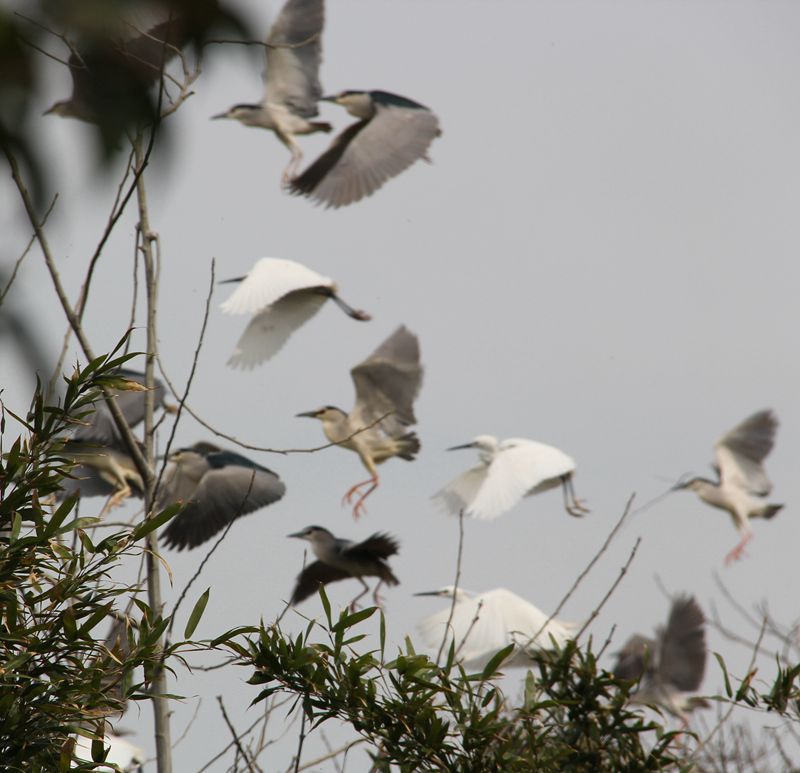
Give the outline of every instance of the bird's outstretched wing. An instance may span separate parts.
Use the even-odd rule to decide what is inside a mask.
[[[328,583],[346,579],[352,576],[344,570],[331,566],[320,561],[315,561],[305,567],[298,576],[290,604],[296,605],[317,592],[320,586]]]
[[[323,95],[318,75],[321,61],[321,38],[324,22],[324,0],[287,0],[272,27],[267,40],[264,101],[268,103],[284,105],[294,114],[309,118],[318,114],[317,101]]]
[[[467,509],[467,515],[481,519],[493,519],[513,508],[526,494],[531,493],[542,482],[568,473],[574,469],[574,464],[566,454],[548,445],[522,439],[510,439],[502,442],[488,469],[485,481]]]
[[[236,289],[220,306],[222,311],[229,314],[255,314],[289,294],[296,291],[329,288],[333,288],[333,281],[329,278],[321,275],[304,265],[291,260],[276,258],[261,258],[253,266],[246,276],[238,280],[228,280],[229,282],[238,281]]]
[[[700,686],[704,674],[707,652],[704,630],[705,619],[702,611],[693,597],[681,596],[673,602],[666,628],[659,632],[660,642],[660,654],[658,666],[658,674],[661,681],[671,685],[682,691],[694,691]]]
[[[120,435],[105,399],[101,395],[94,404],[95,411],[84,419],[89,424],[80,426],[71,434],[74,439],[83,441],[90,440],[105,445],[118,444]],[[145,411],[146,392],[133,390],[114,390],[115,400],[129,426],[134,427],[144,419]],[[125,369],[121,369],[114,375],[144,386],[145,376],[142,372]],[[165,395],[163,383],[158,379],[154,379],[154,404],[157,408],[163,404]]]
[[[647,668],[648,672],[653,670],[652,662],[657,656],[656,649],[657,645],[655,640],[635,633],[626,642],[622,648],[617,654],[617,659],[613,671],[614,676],[620,679],[633,681],[641,678]]]
[[[314,290],[299,290],[287,294],[254,316],[250,321],[237,342],[236,348],[226,363],[234,368],[251,369],[275,356],[285,345],[293,333],[315,315],[325,303],[327,296]]]
[[[391,413],[382,423],[382,427],[391,434],[402,430],[404,426],[416,423],[413,408],[413,402],[421,388],[422,375],[418,339],[405,326],[401,326],[366,359],[351,370],[356,392],[356,403],[351,417],[365,426],[382,416]]]
[[[211,469],[203,476],[183,510],[173,519],[163,533],[164,542],[168,547],[178,549],[193,548],[205,542],[235,519],[280,500],[285,492],[285,485],[274,472],[245,460],[249,466],[233,463]],[[229,452],[220,452],[219,456],[244,458]],[[214,459],[213,453],[208,459]]]
[[[438,503],[451,514],[457,515],[463,510],[468,510],[486,478],[488,469],[486,465],[481,464],[467,470],[448,483],[432,496],[432,499]]]
[[[350,125],[334,139],[329,148],[302,173],[291,181],[289,187],[292,194],[305,196],[328,207],[338,208],[354,203],[376,191],[390,179],[398,175],[418,160],[425,157],[431,143],[440,133],[438,117],[428,108],[406,99],[382,92],[371,92],[377,107],[373,117]]]
[[[715,445],[715,453],[721,481],[726,484],[732,484],[759,496],[766,496],[771,491],[771,484],[762,466],[762,462],[772,449],[778,423],[773,411],[765,410],[756,413],[746,419],[721,438]]]
[[[377,558],[384,560],[398,553],[399,549],[399,543],[395,538],[385,533],[375,533],[365,540],[346,548],[343,552],[348,558],[361,559]]]

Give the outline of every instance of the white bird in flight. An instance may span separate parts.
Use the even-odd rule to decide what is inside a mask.
[[[466,515],[483,520],[492,520],[507,512],[520,502],[521,498],[562,486],[565,511],[578,518],[589,511],[575,495],[572,480],[576,465],[571,457],[554,447],[528,439],[514,438],[501,441],[490,435],[479,435],[471,442],[447,450],[474,448],[479,452],[480,464],[466,471],[451,481],[432,497],[453,515],[463,511]]]
[[[247,275],[224,281],[240,283],[232,295],[221,304],[222,311],[229,314],[250,314],[254,315],[237,343],[236,349],[229,359],[227,364],[235,368],[251,369],[276,355],[286,343],[293,332],[314,316],[329,298],[351,318],[366,322],[372,318],[364,311],[353,309],[338,296],[336,284],[330,279],[297,262],[285,259],[264,257],[258,260]]]
[[[438,647],[446,635],[446,649],[454,642],[457,660],[467,669],[482,670],[495,654],[511,644],[516,645],[514,651],[502,662],[505,667],[528,667],[532,663],[528,652],[552,648],[553,640],[560,648],[573,636],[577,628],[576,624],[553,619],[529,602],[507,589],[499,588],[475,594],[453,586],[446,586],[438,590],[414,594],[418,596],[430,596],[445,597],[451,601],[455,595],[455,605],[449,626],[451,603],[418,623],[418,629],[426,646],[432,649]]]
[[[715,446],[717,481],[697,477],[676,484],[675,490],[686,489],[694,491],[706,504],[728,511],[742,539],[726,556],[725,563],[741,558],[745,547],[753,535],[748,519],[757,518],[771,519],[782,509],[783,505],[766,503],[764,499],[773,487],[767,477],[762,463],[773,447],[778,423],[774,413],[767,409],[751,415],[718,440]]]

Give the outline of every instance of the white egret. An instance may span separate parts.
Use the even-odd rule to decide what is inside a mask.
[[[328,583],[350,578],[359,579],[364,589],[351,603],[351,607],[370,590],[363,578],[372,576],[380,578],[373,592],[373,599],[376,605],[380,604],[379,589],[382,583],[394,586],[400,583],[385,560],[399,551],[398,540],[386,534],[376,533],[359,543],[335,537],[329,530],[319,526],[310,526],[300,531],[287,536],[308,541],[317,560],[306,566],[298,576],[290,604],[296,605],[317,592],[320,586]]]
[[[329,148],[301,174],[289,182],[290,193],[306,196],[328,207],[337,208],[351,204],[371,195],[390,179],[398,175],[418,160],[425,158],[430,145],[441,133],[437,116],[425,106],[401,96],[382,91],[364,91],[348,90],[322,99],[341,105],[352,115],[359,119],[335,137]]]
[[[237,453],[221,449],[211,443],[201,442],[172,454],[157,496],[157,507],[161,509],[176,502],[181,502],[185,505],[181,512],[171,520],[161,536],[165,546],[179,550],[196,547],[209,539],[237,518],[280,500],[285,495],[286,487],[277,474]]]
[[[226,281],[240,283],[232,295],[221,304],[221,309],[228,314],[250,314],[254,315],[238,342],[235,351],[227,363],[233,367],[252,368],[274,356],[285,344],[293,332],[314,316],[329,298],[351,318],[361,321],[370,321],[370,315],[363,311],[353,309],[338,296],[336,283],[296,261],[269,257],[258,260],[247,275]]]
[[[448,483],[431,498],[453,514],[463,513],[478,519],[493,520],[514,507],[522,498],[561,486],[563,491],[565,511],[577,518],[590,511],[575,496],[572,480],[576,465],[570,457],[558,449],[545,444],[522,438],[515,438],[499,441],[491,435],[480,435],[469,443],[453,447],[447,450],[474,448],[479,452],[480,464],[471,468]]]
[[[418,629],[426,646],[432,649],[438,647],[446,634],[446,648],[454,641],[457,658],[466,669],[482,669],[497,652],[511,644],[517,645],[502,665],[509,667],[527,667],[531,665],[530,651],[551,649],[553,641],[561,648],[577,631],[577,624],[553,619],[529,602],[507,589],[499,588],[475,594],[453,586],[446,586],[438,590],[414,594],[418,596],[437,596],[456,600],[449,626],[451,604],[419,622]]]
[[[705,619],[702,611],[694,598],[690,596],[680,596],[673,601],[667,625],[657,629],[655,639],[636,634],[630,637],[618,654],[613,673],[617,678],[627,680],[639,680],[638,688],[631,698],[636,703],[660,706],[686,723],[686,712],[710,705],[704,699],[683,694],[698,690],[703,678],[707,654],[704,625]]]
[[[750,416],[718,440],[715,447],[717,482],[699,476],[679,483],[673,488],[693,490],[706,503],[729,513],[741,537],[740,541],[726,556],[726,563],[741,558],[745,547],[753,535],[749,520],[753,518],[771,519],[782,509],[783,505],[766,503],[763,499],[770,494],[772,487],[762,463],[772,449],[778,423],[773,411],[763,410]]]
[[[273,131],[278,138],[291,152],[291,159],[283,175],[284,184],[295,174],[302,157],[302,151],[294,137],[319,132],[330,132],[332,128],[329,123],[309,120],[319,114],[317,104],[322,94],[318,75],[321,59],[321,39],[324,22],[324,0],[287,0],[272,27],[266,42],[266,65],[264,73],[264,94],[261,102],[254,104],[236,104],[225,112],[212,117],[234,119],[247,126],[258,127]]]
[[[364,500],[380,485],[376,466],[395,456],[411,462],[419,450],[420,444],[415,433],[406,431],[407,426],[416,422],[413,410],[413,402],[420,389],[422,377],[418,338],[402,325],[365,360],[350,370],[356,389],[356,404],[349,414],[333,405],[298,414],[304,417],[316,418],[323,423],[323,430],[328,440],[356,453],[370,474],[370,479],[356,484],[347,491],[343,501],[349,504],[360,489],[368,487],[366,491],[358,496],[352,513],[356,519],[364,508]]]

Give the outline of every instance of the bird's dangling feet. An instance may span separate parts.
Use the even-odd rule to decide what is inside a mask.
[[[731,562],[740,560],[744,554],[744,550],[746,546],[752,538],[752,534],[748,534],[725,556],[725,565],[729,565]]]

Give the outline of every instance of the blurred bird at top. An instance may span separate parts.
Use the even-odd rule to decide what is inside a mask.
[[[224,25],[241,29],[241,24],[214,0],[83,0],[76,2],[55,4],[52,23],[63,28],[67,38],[73,41],[68,63],[72,80],[72,93],[69,99],[57,102],[45,112],[94,123],[99,127],[106,149],[112,150],[127,130],[152,123],[157,117],[160,102],[167,103],[167,98],[160,99],[151,94],[151,86],[160,79],[165,66],[189,43],[200,45],[212,26]]]
[[[284,184],[294,175],[302,159],[302,151],[294,137],[317,132],[330,132],[332,128],[329,123],[309,120],[318,115],[317,103],[322,94],[318,73],[321,59],[321,38],[324,22],[324,0],[287,0],[272,27],[266,42],[266,67],[264,73],[264,94],[260,103],[239,103],[212,118],[234,119],[247,126],[258,127],[273,131],[278,138],[291,152],[291,159],[283,174]]]
[[[364,509],[364,501],[379,485],[377,465],[395,456],[408,461],[413,460],[421,446],[415,433],[407,431],[407,427],[416,423],[412,404],[420,389],[422,377],[418,339],[402,325],[376,349],[368,358],[350,370],[356,391],[356,403],[349,414],[337,407],[327,406],[297,415],[319,419],[322,423],[324,432],[329,441],[357,453],[371,476],[368,480],[355,484],[345,494],[343,502],[350,504],[357,492],[364,487],[369,487],[357,497],[352,514],[356,519]]]
[[[552,648],[553,639],[560,648],[574,635],[578,626],[548,616],[534,605],[507,589],[499,588],[475,594],[453,586],[446,586],[438,590],[413,594],[417,596],[436,596],[451,600],[456,597],[451,620],[451,603],[419,623],[418,628],[427,647],[431,649],[439,647],[444,638],[446,649],[453,643],[456,651],[456,660],[460,661],[465,669],[483,669],[497,652],[512,644],[516,646],[501,664],[507,667],[529,667],[531,663],[530,651]]]
[[[293,332],[317,313],[327,299],[331,299],[351,318],[366,322],[371,318],[366,312],[353,309],[338,296],[336,283],[295,261],[276,258],[259,259],[247,275],[226,281],[240,283],[232,295],[221,304],[221,309],[228,314],[250,314],[254,315],[237,343],[237,347],[227,363],[232,366],[250,369],[273,357],[285,344]]]
[[[704,627],[705,619],[702,611],[694,598],[690,596],[680,596],[673,601],[666,627],[658,627],[655,639],[636,634],[632,635],[618,653],[613,672],[618,679],[639,681],[638,688],[631,698],[636,703],[653,705],[663,708],[686,723],[686,713],[697,708],[708,707],[709,703],[703,698],[686,696],[681,693],[696,691],[702,682],[705,668],[707,652]]]
[[[78,465],[71,470],[69,479],[64,477],[59,499],[78,492],[82,496],[106,496],[110,497],[103,509],[103,513],[118,505],[131,495],[142,497],[144,486],[141,476],[120,434],[106,401],[101,396],[94,405],[94,411],[68,436],[60,454]],[[133,428],[144,420],[146,395],[144,374],[138,371],[122,368],[113,375],[119,380],[118,389],[112,389],[113,397],[129,426]],[[162,383],[155,378],[153,393],[154,407],[171,411],[175,409],[165,403],[165,391]]]
[[[493,520],[514,507],[522,498],[561,486],[563,491],[564,507],[568,514],[579,517],[590,511],[575,496],[572,479],[575,469],[575,461],[557,448],[527,439],[515,438],[499,441],[490,435],[480,435],[469,443],[453,447],[447,450],[474,448],[479,452],[480,464],[471,468],[448,483],[432,497],[447,510],[456,515],[463,511],[466,515],[483,520]]]
[[[179,550],[194,548],[208,540],[236,519],[277,501],[285,495],[286,487],[276,473],[235,452],[224,450],[209,442],[199,442],[188,448],[181,449],[170,455],[167,469],[157,495],[157,508],[162,509],[176,502],[184,503],[182,511],[173,518],[160,536],[165,546]]]
[[[398,552],[399,546],[396,539],[386,534],[377,533],[359,543],[335,537],[329,530],[319,526],[311,526],[288,536],[308,541],[317,560],[307,565],[298,576],[290,604],[296,605],[318,591],[319,587],[328,583],[350,578],[359,579],[364,589],[350,604],[353,609],[357,601],[370,589],[363,578],[372,576],[380,578],[373,592],[373,600],[377,606],[381,603],[378,593],[381,584],[398,585],[399,581],[385,560]]]
[[[352,115],[359,119],[335,137],[328,149],[298,176],[290,180],[289,189],[292,194],[305,196],[327,207],[337,208],[351,204],[371,195],[387,182],[421,159],[428,161],[427,152],[433,140],[441,134],[438,118],[430,109],[405,97],[379,90],[369,91],[348,90],[322,99],[341,105]]]
[[[783,505],[766,503],[764,499],[771,491],[772,487],[763,467],[763,461],[773,448],[778,422],[772,410],[764,410],[751,415],[717,441],[714,447],[716,462],[713,466],[717,474],[717,482],[699,476],[679,483],[673,489],[678,490],[686,489],[694,491],[706,503],[729,513],[742,538],[726,557],[725,563],[741,558],[745,547],[753,535],[749,522],[753,518],[771,519],[782,509]]]

